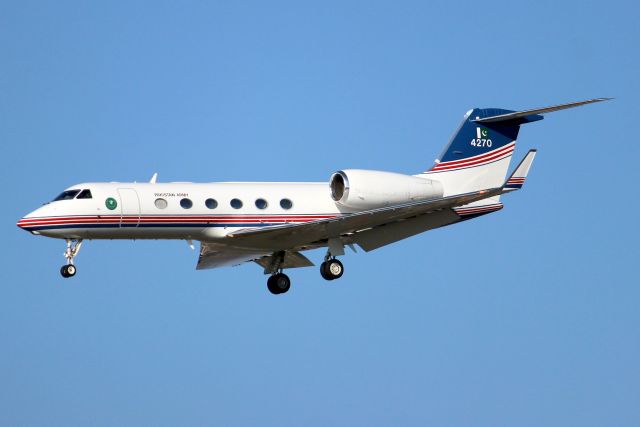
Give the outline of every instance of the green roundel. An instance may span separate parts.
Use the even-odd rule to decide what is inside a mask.
[[[114,198],[110,197],[106,199],[105,203],[106,207],[110,210],[114,210],[117,206],[117,202]]]

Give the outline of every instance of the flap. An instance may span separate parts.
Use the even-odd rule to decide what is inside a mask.
[[[238,265],[248,261],[252,261],[270,253],[267,251],[258,251],[231,247],[222,244],[206,242],[201,242],[200,254],[196,268],[198,270]]]
[[[280,254],[274,254],[255,260],[255,262],[264,268],[266,273],[273,272],[278,269],[285,269],[315,266],[309,259],[299,252],[291,251],[286,251],[280,260]]]

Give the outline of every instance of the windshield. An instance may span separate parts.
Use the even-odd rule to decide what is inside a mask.
[[[69,200],[74,198],[80,191],[81,190],[74,189],[72,190],[68,190],[63,192],[54,199],[53,201]]]
[[[83,189],[77,197],[77,199],[91,199],[92,197],[91,191],[88,189]]]

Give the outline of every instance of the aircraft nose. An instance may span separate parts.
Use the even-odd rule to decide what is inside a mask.
[[[16,225],[20,228],[21,228],[28,231],[28,229],[27,228],[30,223],[29,216],[27,215],[19,220]]]
[[[31,231],[29,227],[35,224],[33,223],[34,219],[33,216],[36,211],[32,211],[34,212],[29,213],[19,220],[16,224],[18,227],[27,231]]]

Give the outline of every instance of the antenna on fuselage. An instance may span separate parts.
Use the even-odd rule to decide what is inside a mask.
[[[155,184],[157,180],[158,173],[157,172],[153,174],[149,182],[150,183]]]

